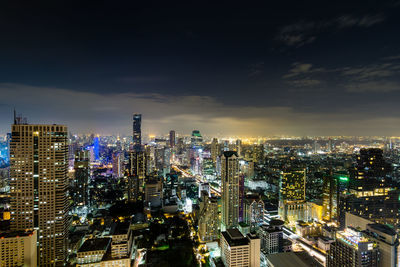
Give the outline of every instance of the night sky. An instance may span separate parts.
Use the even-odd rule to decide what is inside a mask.
[[[400,136],[400,1],[267,1],[259,2],[241,1],[236,4],[230,1],[27,1],[13,1],[0,2],[0,133],[9,132],[14,107],[32,123],[54,123],[67,124],[73,133],[131,134],[132,113],[143,113],[143,130],[148,134],[163,134],[174,128],[178,133],[188,134],[195,128],[208,135],[235,135],[262,136],[283,134],[290,135],[381,135]]]

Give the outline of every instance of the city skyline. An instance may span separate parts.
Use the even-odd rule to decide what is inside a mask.
[[[277,135],[379,135],[400,136],[400,113],[396,100],[400,95],[399,77],[400,63],[399,39],[397,35],[398,13],[400,6],[398,1],[358,1],[323,4],[317,1],[303,3],[289,1],[284,3],[250,5],[201,4],[186,3],[176,7],[167,3],[149,6],[144,3],[120,5],[110,3],[82,4],[78,7],[71,3],[55,3],[24,5],[4,3],[1,10],[3,21],[2,38],[7,41],[0,43],[1,70],[0,77],[0,127],[7,132],[14,107],[35,122],[67,124],[72,132],[128,135],[130,116],[134,113],[145,114],[144,132],[151,134],[167,133],[170,129],[187,133],[196,128],[209,135],[239,135],[254,136]]]

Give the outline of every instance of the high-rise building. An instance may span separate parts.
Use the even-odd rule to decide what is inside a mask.
[[[68,184],[67,180],[68,160],[67,127],[62,125],[35,125],[21,124],[16,120],[12,127],[10,178],[11,176],[11,230],[17,230],[34,229],[38,231],[38,260],[40,266],[54,266],[64,265],[66,257],[66,244],[69,219],[68,213],[69,207],[68,198]]]
[[[260,196],[258,195],[246,195],[244,199],[244,219],[243,221],[253,229],[256,228],[263,223],[264,219],[264,203]]]
[[[226,230],[227,229],[237,226],[239,222],[240,197],[239,190],[240,179],[239,174],[239,162],[237,153],[234,151],[225,151],[222,156],[221,161],[221,172],[222,194],[222,223]]]
[[[119,178],[123,176],[125,168],[124,167],[124,153],[122,152],[116,152],[112,154],[112,159],[113,177],[115,178]]]
[[[198,230],[201,241],[206,242],[217,240],[219,235],[219,228],[220,224],[218,208],[218,198],[210,197],[209,192],[205,191],[201,191],[201,197],[199,202],[200,210],[199,215]]]
[[[304,219],[306,208],[305,201],[306,169],[290,169],[281,171],[280,180],[279,205],[279,213],[285,221],[295,221]]]
[[[157,207],[161,205],[163,203],[161,203],[163,196],[163,184],[161,180],[159,179],[153,178],[149,178],[145,185],[145,205],[148,206]]]
[[[362,233],[354,229],[350,228],[346,228],[345,230],[336,233],[336,241],[330,245],[330,249],[326,257],[326,266],[328,267],[347,266],[378,267],[379,261],[379,253],[376,244],[363,235]]]
[[[140,114],[134,114],[133,117],[133,149],[137,151],[141,150],[141,144],[142,139],[141,126],[142,115]]]
[[[350,192],[354,194],[358,197],[366,196],[370,196],[385,195],[391,190],[390,182],[386,174],[389,172],[390,166],[385,160],[383,156],[383,150],[375,148],[371,148],[369,149],[361,149],[359,154],[357,158],[356,166],[351,174],[350,181]]]
[[[146,152],[144,151],[132,151],[130,154],[130,176],[134,176],[138,177],[139,183],[139,187],[143,187],[144,181],[145,176],[146,178]]]
[[[261,248],[264,254],[268,254],[279,253],[283,251],[283,230],[282,228],[284,224],[284,222],[280,220],[271,220],[269,224],[270,225],[263,225],[259,228],[258,233],[260,237],[261,241]]]
[[[242,155],[242,141],[239,139],[237,139],[236,142],[236,150],[238,154],[239,157],[243,156]]]
[[[5,233],[0,233],[0,266],[8,267],[17,266],[25,266],[34,267],[38,266],[37,263],[37,230],[28,230],[26,231],[20,231]]]
[[[192,133],[191,140],[191,144],[192,148],[201,148],[202,146],[203,139],[201,134],[199,130],[193,130]]]
[[[219,155],[219,147],[218,140],[217,138],[213,138],[211,145],[211,156],[214,166],[215,168],[216,166],[217,158]]]
[[[83,150],[81,151],[77,151],[75,157],[74,167],[75,173],[75,184],[74,182],[75,187],[72,196],[74,201],[74,205],[84,206],[89,204],[89,196],[88,189],[90,174],[90,169],[89,154],[87,150]]]
[[[174,130],[171,130],[169,133],[169,144],[171,148],[174,148],[175,146],[176,138],[176,134]]]
[[[249,234],[245,237],[238,229],[234,228],[222,232],[220,242],[222,259],[226,267],[242,266],[255,267],[260,266],[260,239],[255,235]]]

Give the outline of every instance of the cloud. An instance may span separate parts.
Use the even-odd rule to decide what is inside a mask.
[[[143,114],[143,128],[144,134],[166,134],[173,128],[180,134],[188,134],[194,129],[199,129],[207,136],[265,136],[282,134],[291,135],[326,135],[379,134],[385,131],[381,129],[391,129],[391,134],[400,133],[400,129],[386,124],[395,122],[400,126],[400,119],[394,118],[388,121],[385,113],[381,118],[377,113],[375,108],[368,116],[369,108],[359,114],[348,108],[340,111],[327,109],[324,113],[312,111],[306,112],[286,106],[274,106],[256,107],[251,104],[235,105],[223,104],[212,97],[204,96],[174,96],[155,94],[112,93],[104,94],[85,92],[56,88],[37,87],[15,84],[0,84],[0,91],[2,95],[0,102],[0,126],[4,133],[9,131],[12,118],[12,110],[14,106],[32,123],[53,123],[66,124],[73,133],[89,133],[129,135],[131,131],[131,114],[138,112]],[[370,124],[366,117],[370,120],[374,120],[374,125]],[[382,128],[388,126],[392,128]]]
[[[287,82],[290,84],[297,87],[313,87],[321,84],[321,81],[316,79],[304,78],[306,79],[301,79],[289,81]]]
[[[332,29],[340,30],[353,27],[361,27],[365,28],[370,27],[383,22],[385,20],[385,16],[382,14],[376,14],[374,15],[368,14],[363,16],[357,17],[353,15],[343,15],[332,19],[316,21],[300,21],[293,24],[287,25],[279,29],[278,33],[275,39],[284,44],[288,46],[296,47],[300,47],[313,42],[316,40],[318,35],[324,32],[334,30]]]
[[[289,71],[289,73],[284,75],[283,78],[285,78],[285,79],[294,77],[305,74],[309,74],[318,71],[322,70],[320,69],[312,69],[312,67],[313,65],[309,63],[304,63],[296,62],[292,64],[292,67]]]
[[[382,64],[372,64],[360,67],[347,67],[343,68],[340,70],[342,75],[349,76],[354,80],[358,80],[362,81],[374,79],[379,78],[384,78],[392,76],[400,71],[400,66],[390,63],[384,63]]]
[[[347,86],[347,91],[351,93],[364,93],[368,92],[375,93],[386,93],[400,90],[400,84],[396,82],[376,82],[372,81],[370,82],[354,83]]]

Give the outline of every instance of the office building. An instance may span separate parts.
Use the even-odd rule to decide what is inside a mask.
[[[171,130],[169,133],[169,144],[171,148],[174,148],[175,146],[176,138],[176,134],[174,130]]]
[[[280,220],[276,220],[274,219],[269,222],[269,225],[263,224],[258,230],[258,234],[261,240],[261,249],[264,254],[268,254],[279,253],[283,251],[283,232],[282,228],[284,224],[284,222]]]
[[[74,165],[75,175],[75,179],[73,195],[74,205],[77,206],[85,206],[89,204],[89,196],[88,187],[90,175],[90,168],[89,155],[88,151],[84,150],[82,151],[77,151],[75,157]]]
[[[306,169],[289,169],[287,170],[281,171],[280,178],[279,206],[279,214],[285,221],[294,222],[298,220],[304,220],[307,207],[305,200],[306,174]]]
[[[244,219],[243,221],[253,229],[256,228],[264,222],[264,203],[260,196],[261,195],[246,195],[244,198]]]
[[[376,246],[376,244],[360,232],[352,228],[347,228],[343,231],[336,232],[336,242],[331,243],[329,252],[326,257],[326,267],[348,266],[378,267],[379,261],[379,252]]]
[[[68,184],[67,180],[68,160],[67,127],[62,125],[35,125],[21,124],[16,120],[12,127],[12,136],[10,153],[11,161],[10,171],[11,183],[11,227],[13,231],[29,229],[36,229],[38,233],[38,255],[39,266],[64,265],[66,257],[66,244],[69,219],[68,213],[69,209],[68,197]]]
[[[142,116],[141,114],[134,114],[133,117],[133,150],[138,151],[142,150],[141,149],[142,141],[141,124]]]
[[[242,266],[255,267],[260,266],[260,239],[256,235],[250,234],[243,236],[241,232],[237,229],[233,228],[222,232],[220,242],[222,259],[226,267]]]
[[[38,266],[37,261],[37,230],[28,230],[26,231],[19,231],[7,233],[0,233],[0,266],[4,267],[25,266],[34,267]]]
[[[124,167],[124,153],[122,152],[114,152],[112,156],[112,174],[114,178],[118,178],[123,177],[125,168]]]
[[[211,145],[211,158],[213,162],[214,166],[214,168],[216,168],[217,158],[218,156],[219,158],[219,150],[220,152],[218,140],[217,138],[213,138]]]
[[[200,209],[199,213],[198,230],[199,236],[201,241],[206,242],[217,240],[219,237],[219,229],[220,223],[219,214],[218,199],[210,196],[210,195],[207,191],[203,191],[199,202]]]
[[[163,184],[161,180],[159,179],[153,178],[149,178],[145,185],[145,205],[147,206],[156,207],[161,206],[161,201],[163,197]]]
[[[392,190],[391,186],[390,181],[386,174],[390,171],[390,165],[386,163],[381,149],[373,148],[368,149],[361,149],[360,153],[357,157],[356,165],[354,169],[351,173],[350,181],[349,185],[350,189],[350,193],[354,194],[358,197],[363,197],[385,195],[391,190]]]
[[[239,214],[240,198],[239,185],[240,181],[239,172],[239,162],[237,153],[234,151],[225,151],[222,156],[221,161],[221,172],[222,194],[222,224],[224,229],[228,229],[237,226],[239,222]]]

